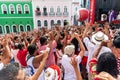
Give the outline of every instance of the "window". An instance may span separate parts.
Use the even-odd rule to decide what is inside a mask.
[[[60,12],[60,7],[58,5],[57,10],[57,12]]]
[[[48,15],[53,16],[55,15],[54,8],[52,6],[50,9],[50,14]]]
[[[58,25],[61,25],[61,21],[59,19],[57,22]]]
[[[3,14],[7,14],[7,7],[4,3],[1,7],[2,8],[2,12]]]
[[[41,21],[39,19],[37,22],[38,27],[42,26],[41,25]]]
[[[13,28],[13,32],[17,32],[17,28],[14,24]]]
[[[45,6],[43,9],[43,15],[45,16],[49,15],[47,13],[47,8]]]
[[[64,6],[64,12],[67,12],[67,6]]]
[[[85,8],[87,1],[86,0],[83,1],[84,6]]]
[[[48,23],[46,19],[44,22],[44,26],[47,27],[48,25]]]
[[[50,10],[51,13],[55,12],[54,11],[53,7],[51,7]]]
[[[57,10],[56,16],[57,14],[57,16],[61,16],[62,14],[60,11],[60,7],[58,5]]]
[[[37,15],[41,15],[41,12],[39,7],[36,7],[36,12],[35,10],[36,14]]]
[[[20,31],[24,31],[24,29],[23,25],[20,25]]]
[[[64,6],[64,11],[63,15],[66,16],[68,16],[67,7],[68,6]]]
[[[77,7],[75,8],[76,10],[77,12]]]
[[[64,20],[64,25],[65,27],[68,23],[67,20]]]
[[[6,30],[6,33],[10,33],[10,29],[9,26],[5,26]]]
[[[30,25],[27,25],[27,31],[31,31],[31,29]]]
[[[55,26],[54,25],[54,20],[51,20],[51,27]]]
[[[4,33],[3,32],[2,26],[0,26],[0,34]]]
[[[24,10],[25,14],[29,14],[30,12],[29,5],[27,4],[24,5]]]
[[[22,14],[22,7],[19,3],[17,6],[17,12],[18,14]]]
[[[13,14],[15,13],[15,9],[13,4],[10,4],[9,7],[10,13]]]

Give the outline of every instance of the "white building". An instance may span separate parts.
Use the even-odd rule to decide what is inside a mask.
[[[72,3],[72,12],[73,24],[75,25],[79,25],[81,24],[77,21],[76,17],[77,11],[81,8],[80,4],[80,0],[73,0]]]
[[[72,11],[72,0],[32,0],[33,9],[34,25],[35,28],[40,28],[44,26],[45,27],[50,28],[54,25],[52,24],[58,24],[62,26],[65,24],[63,23],[67,21],[68,23],[69,21],[69,25],[72,25],[73,24]]]

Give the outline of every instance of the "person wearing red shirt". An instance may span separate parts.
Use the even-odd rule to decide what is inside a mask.
[[[24,45],[23,44],[19,44],[18,46],[19,50],[17,54],[17,57],[22,67],[26,67],[27,65],[26,61],[26,57],[28,50],[24,48]]]

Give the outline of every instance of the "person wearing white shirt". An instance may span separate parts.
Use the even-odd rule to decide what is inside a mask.
[[[12,47],[11,52],[13,57],[15,61],[15,62],[19,63],[19,61],[17,57],[17,54],[19,50],[18,47],[18,43],[15,43],[14,46],[14,50]]]
[[[84,54],[85,49],[83,44],[78,35],[79,34],[73,34],[72,36],[74,37],[78,40],[81,50],[79,54],[80,55],[75,56],[74,54],[75,50],[75,46],[73,45],[67,45],[64,49],[64,56],[63,54],[61,62],[64,69],[64,80],[76,80],[76,75],[75,71],[73,67],[70,63],[71,60],[74,56],[76,58],[78,67],[79,67],[79,63],[80,63]],[[79,68],[79,70],[80,70],[80,69]]]
[[[117,16],[117,20],[120,20],[120,10],[119,13]]]
[[[36,45],[32,44],[28,46],[28,51],[29,53],[26,57],[27,65],[30,71],[30,73],[25,73],[28,74],[31,76],[38,70],[39,65],[42,65],[40,63],[42,59],[43,55],[37,55],[37,49]],[[43,69],[37,80],[44,80],[44,71]]]
[[[89,72],[90,72],[89,69],[89,61],[91,60],[95,50],[98,48],[102,41],[104,41],[108,40],[108,36],[101,31],[99,31],[91,35],[92,32],[89,31],[90,27],[91,27],[89,23],[86,23],[86,28],[83,35],[82,34],[83,41],[88,51],[88,58],[86,67],[88,74],[88,80],[92,80],[91,76]],[[103,53],[106,52],[112,52],[110,48],[103,46],[102,49],[101,49],[99,54],[97,58]]]
[[[88,64],[89,62],[92,58],[94,51],[98,48],[99,44],[96,44],[96,45],[91,42],[88,38],[87,36],[86,38],[83,39],[85,40],[83,40],[88,50],[88,58],[86,67],[88,72],[89,72],[89,65]],[[98,58],[103,52],[110,51],[111,53],[111,49],[110,49],[107,47],[103,46],[101,50],[99,56],[98,54]]]

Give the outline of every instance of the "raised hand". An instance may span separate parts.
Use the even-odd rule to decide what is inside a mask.
[[[99,80],[118,80],[116,79],[109,74],[110,73],[104,72],[99,73],[97,76],[94,77],[97,78]]]
[[[107,45],[110,41],[108,39],[107,41],[103,41],[101,42],[101,46],[107,46]]]
[[[43,50],[43,60],[46,60],[48,58],[48,54],[49,52],[45,50],[44,52]]]
[[[75,68],[77,68],[77,61],[75,57],[71,58],[71,62],[70,60],[71,65]]]
[[[50,40],[54,40],[54,36],[52,30],[50,33],[49,31]]]
[[[8,37],[5,35],[4,39],[2,40],[2,44],[4,47],[8,45]]]

